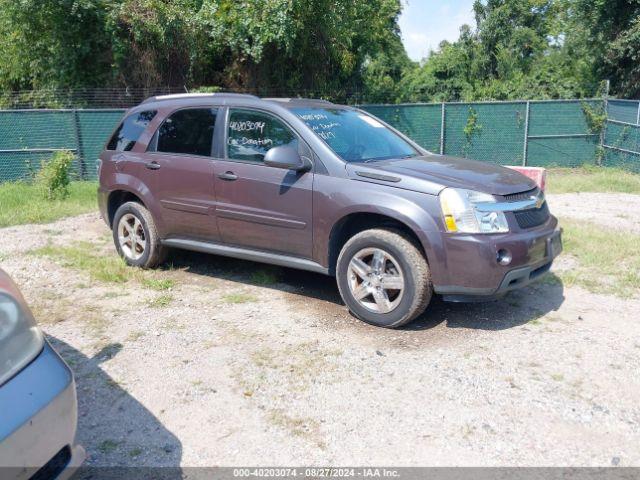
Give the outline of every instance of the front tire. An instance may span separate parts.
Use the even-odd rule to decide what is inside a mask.
[[[112,228],[114,242],[118,252],[128,265],[135,266],[146,269],[156,267],[166,259],[167,248],[162,245],[152,215],[144,206],[136,202],[126,202],[117,209],[114,218]]]
[[[370,229],[357,234],[347,241],[338,258],[336,273],[339,290],[346,305],[357,318],[374,325],[389,328],[397,328],[411,322],[425,310],[432,296],[433,292],[427,261],[417,245],[410,239],[398,231],[379,229]]]

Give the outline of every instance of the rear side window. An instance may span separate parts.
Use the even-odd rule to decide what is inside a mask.
[[[298,149],[298,137],[283,122],[268,114],[254,111],[232,109],[229,116],[228,135],[228,159],[256,162],[262,162],[267,151],[273,147],[286,145]]]
[[[145,111],[130,115],[122,122],[111,138],[107,145],[107,150],[124,151],[129,151],[132,149],[142,133],[158,112],[154,110],[152,111]]]
[[[217,114],[217,109],[205,108],[195,108],[176,111],[166,119],[157,132],[157,152],[211,156],[213,136]]]

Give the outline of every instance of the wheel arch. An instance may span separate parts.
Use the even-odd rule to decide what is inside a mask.
[[[132,191],[125,189],[117,189],[110,192],[107,201],[107,207],[108,223],[110,227],[113,227],[113,223],[116,212],[121,205],[128,202],[135,202],[140,204],[147,208],[147,206],[141,197]]]
[[[335,275],[337,262],[340,252],[348,240],[357,234],[365,230],[376,228],[385,228],[402,232],[416,244],[427,261],[429,263],[429,247],[425,240],[424,235],[418,235],[416,225],[399,215],[394,215],[390,212],[375,212],[363,210],[348,213],[340,218],[333,226],[329,237],[328,248],[328,270],[330,275]]]

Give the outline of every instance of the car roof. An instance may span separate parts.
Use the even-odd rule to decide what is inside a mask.
[[[320,99],[298,98],[265,98],[262,100],[270,102],[275,102],[286,108],[316,107],[318,108],[327,107],[344,107],[341,105],[335,104],[329,101]]]
[[[326,100],[318,99],[296,98],[261,98],[254,95],[234,93],[218,92],[220,93],[191,93],[175,94],[154,96],[145,100],[139,105],[130,110],[132,112],[151,109],[152,108],[181,107],[201,105],[205,104],[218,105],[228,105],[252,107],[258,107],[266,105],[274,106],[275,105],[286,109],[299,108],[324,108],[328,107],[337,108],[349,108],[341,105],[334,104]]]

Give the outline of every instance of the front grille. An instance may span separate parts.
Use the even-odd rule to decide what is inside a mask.
[[[537,208],[514,212],[516,220],[520,228],[525,229],[532,228],[544,224],[548,219],[550,215],[546,200],[541,207]]]
[[[536,196],[540,193],[538,188],[535,188],[528,191],[517,193],[512,194],[504,195],[504,200],[511,202],[525,200],[529,200],[532,196]]]
[[[71,451],[69,446],[66,446],[62,449],[31,477],[30,480],[48,480],[56,478],[62,473],[69,463],[71,459]]]

